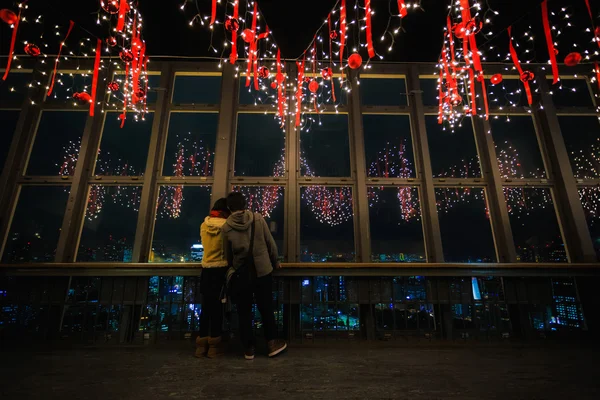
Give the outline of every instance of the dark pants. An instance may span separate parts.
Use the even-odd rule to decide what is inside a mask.
[[[199,335],[201,337],[211,336],[212,337],[218,337],[222,335],[223,317],[223,308],[220,298],[221,290],[226,278],[227,267],[219,267],[217,268],[203,268],[200,281],[200,290],[202,294],[202,300],[200,320]]]
[[[255,345],[252,322],[252,311],[253,299],[255,300],[262,319],[264,334],[267,342],[276,338],[277,332],[276,324],[274,314],[272,292],[272,281],[273,283],[272,273],[266,276],[254,279],[252,283],[248,289],[236,295],[236,303],[239,322],[240,338],[243,346],[247,348]]]

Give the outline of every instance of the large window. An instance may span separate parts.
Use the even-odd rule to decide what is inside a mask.
[[[163,175],[180,177],[187,176],[211,176],[213,172],[213,164],[218,122],[218,113],[179,113],[171,113],[169,121],[169,130],[163,169]]]
[[[285,160],[284,156],[285,148],[285,134],[274,119],[272,114],[238,114],[236,142],[235,163],[234,175],[239,176],[249,176],[258,177],[271,176],[280,177],[284,175],[285,171]]]
[[[475,142],[474,134],[470,118],[465,118],[457,125],[453,131],[438,124],[437,117],[433,116],[426,116],[426,126],[430,152],[433,175],[435,177],[463,178],[480,177],[481,175],[479,159]]]
[[[0,110],[0,123],[2,127],[2,134],[0,134],[0,172],[1,174],[9,151],[16,127],[19,118],[20,110]]]
[[[301,175],[306,176],[347,177],[351,176],[350,161],[350,155],[348,123],[348,116],[343,114],[328,115],[328,114],[317,116],[317,121],[313,123],[301,133],[300,141],[301,153],[300,157],[301,165]]]
[[[35,83],[34,76],[31,71],[27,72],[20,71],[17,69],[12,69],[8,75],[6,81],[0,87],[0,102],[12,102],[19,103],[25,100],[28,96],[31,89],[29,85]]]
[[[444,258],[446,262],[476,263],[491,262],[496,262],[496,255],[486,199],[484,189],[480,188],[457,187],[455,188],[436,188],[436,199],[439,216]]]
[[[547,81],[551,89],[552,99],[555,106],[560,107],[594,107],[589,86],[586,79],[561,79],[557,85],[553,85],[551,80]]]
[[[367,106],[402,106],[408,104],[408,99],[405,82],[404,78],[397,77],[399,78],[364,78],[360,79],[361,104]]]
[[[122,129],[118,113],[111,113],[106,114],[100,147],[97,158],[95,171],[95,175],[139,176],[144,174],[146,165],[152,128],[153,117],[153,113],[146,114],[145,119],[140,121],[126,120]]]
[[[583,187],[578,190],[581,201],[581,203],[585,213],[593,244],[599,259],[600,259],[600,188],[596,187]]]
[[[175,85],[172,100],[173,103],[178,104],[215,104],[219,103],[221,82],[221,76],[199,76],[177,75],[175,79]]]
[[[367,173],[369,177],[389,177],[410,178],[415,177],[416,173],[415,169],[410,124],[410,117],[401,115],[368,115],[363,115],[363,123],[365,147],[367,167]]]
[[[81,139],[88,115],[86,112],[60,111],[44,111],[41,115],[41,119],[38,126],[32,150],[29,159],[27,170],[27,175],[73,175],[81,143]]]
[[[370,207],[370,230],[372,254],[371,259],[376,262],[426,262],[418,189],[414,187],[370,187],[368,191]]]
[[[86,262],[131,262],[139,209],[141,190],[141,186],[110,186],[92,185],[89,189],[85,220],[77,254],[77,261]]]
[[[53,262],[60,233],[69,192],[69,188],[64,186],[21,186],[18,202],[7,239],[4,253],[2,258],[2,262]]]
[[[306,186],[301,188],[302,204],[300,218],[300,231],[301,261],[306,262],[343,262],[355,260],[354,241],[353,209],[352,188],[346,187]]]
[[[600,178],[600,168],[598,163],[600,156],[600,125],[597,116],[559,116],[559,122],[563,139],[565,142],[575,177],[581,179],[596,179]]]
[[[92,74],[85,74],[62,71],[58,71],[57,75],[56,75],[52,92],[46,99],[45,101],[52,104],[63,103],[71,104],[73,108],[89,109],[89,103],[85,102],[81,102],[75,99],[76,94],[84,92],[91,94],[91,88],[93,76]]]
[[[156,217],[150,262],[198,262],[202,260],[203,250],[200,237],[200,225],[209,213],[211,206],[211,192],[209,186],[188,186],[178,185],[176,186],[161,186],[159,192]]]

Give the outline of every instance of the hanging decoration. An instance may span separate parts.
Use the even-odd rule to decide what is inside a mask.
[[[550,25],[548,18],[548,9],[547,0],[543,0],[541,5],[542,13],[542,18],[545,36],[552,69],[553,77],[553,84],[557,84],[559,80],[558,65],[556,59],[556,55],[557,51],[554,46],[554,42],[552,36]]]
[[[580,53],[576,52],[572,52],[567,55],[564,60],[564,64],[569,67],[573,67],[577,65],[582,61],[582,57]]]
[[[41,53],[41,52],[40,48],[36,45],[32,43],[27,43],[24,48],[24,52],[30,56],[34,57],[38,57]]]
[[[7,64],[2,80],[6,81],[9,73],[14,55],[14,51],[17,34],[20,21],[21,17],[21,10],[18,15],[8,9],[4,9],[0,11],[0,18],[9,25],[13,25],[13,32],[11,38],[10,48],[9,53]]]

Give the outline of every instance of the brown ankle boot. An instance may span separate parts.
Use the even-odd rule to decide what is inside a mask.
[[[200,358],[201,358],[207,355],[208,350],[209,346],[209,338],[207,337],[202,337],[198,336],[196,339],[196,344],[195,357]]]
[[[207,357],[210,358],[215,358],[224,355],[225,351],[225,344],[222,340],[222,337],[218,336],[220,337],[209,337],[208,340],[208,350]]]

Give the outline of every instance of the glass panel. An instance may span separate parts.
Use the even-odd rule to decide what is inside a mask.
[[[17,205],[8,236],[2,260],[4,262],[53,262],[62,225],[64,213],[69,195],[69,188],[64,186],[22,186],[20,192]]]
[[[221,84],[221,76],[176,76],[172,103],[179,104],[219,104]]]
[[[440,218],[440,226],[445,262],[463,262],[467,263],[478,262],[496,262],[496,255],[484,189],[480,188],[436,188],[436,196],[438,213]]]
[[[363,115],[363,122],[365,149],[368,168],[368,176],[373,177],[399,177],[404,178],[415,177],[414,159],[410,126],[410,116],[384,115]]]
[[[20,73],[11,68],[11,70],[4,84],[0,85],[0,97],[1,101],[21,102],[25,100],[29,95],[30,88],[29,84],[35,84],[34,75],[30,72],[24,73]]]
[[[218,123],[218,114],[214,113],[170,113],[169,128],[163,171],[163,175],[168,176],[211,176],[213,172],[213,161]]]
[[[235,162],[235,170],[234,172],[236,176],[251,176],[256,177],[271,176],[282,177],[285,173],[285,133],[273,119],[273,115],[266,114],[238,114]]]
[[[563,138],[565,142],[575,177],[581,179],[596,179],[600,178],[600,169],[598,165],[600,154],[600,125],[597,117],[593,116],[559,116],[559,122]]]
[[[285,223],[284,202],[284,187],[280,186],[235,186],[232,190],[242,192],[248,203],[248,208],[263,215],[277,244],[280,257],[283,258],[284,246]]]
[[[422,101],[425,106],[439,106],[439,101],[438,97],[439,95],[438,82],[438,78],[436,77],[432,79],[421,79],[420,83],[422,94]]]
[[[149,258],[149,262],[200,262],[203,254],[200,237],[200,226],[211,209],[211,186],[160,186],[157,208],[157,212],[151,253]]]
[[[141,194],[141,186],[109,186],[91,185],[89,192],[85,220],[81,236],[77,258],[78,262],[93,262],[97,261],[112,262],[131,262]]]
[[[73,175],[80,146],[80,142],[88,116],[88,112],[56,111],[44,111],[41,115],[41,119],[37,129],[34,143],[28,163],[27,175]]]
[[[2,172],[11,144],[19,117],[20,113],[20,110],[0,110],[0,126],[2,126],[2,131],[0,135],[0,173]]]
[[[552,80],[548,80],[548,84],[550,88],[554,105],[558,107],[594,107],[593,101],[591,96],[590,89],[586,80],[584,79],[561,79],[557,85],[552,85]]]
[[[582,205],[587,218],[588,225],[596,253],[600,261],[600,187],[586,187],[578,189]]]
[[[501,176],[505,178],[513,178],[517,179],[528,178],[545,178],[546,175],[541,153],[538,143],[535,129],[532,118],[528,116],[516,116],[511,118],[508,123],[505,119],[492,119],[490,123],[493,137],[496,147],[496,154]]]
[[[352,189],[348,187],[307,186],[301,188],[302,205],[300,217],[301,223],[300,234],[301,258],[302,262],[344,262],[353,261],[355,257],[354,246],[354,234]]]
[[[364,78],[360,80],[360,92],[362,105],[385,106],[400,106],[407,105],[408,102],[405,79],[403,78],[378,78],[374,79]]]
[[[160,75],[148,75],[148,84],[146,96],[146,104],[152,104],[157,102],[158,92],[157,88],[160,87]],[[124,84],[124,74],[121,72],[114,75],[114,80],[119,83],[120,87],[122,88]],[[117,97],[121,103],[118,106],[122,108],[122,103],[123,95],[119,93],[116,95],[110,95]]]
[[[370,204],[370,229],[372,252],[371,261],[390,262],[426,262],[418,189],[414,187],[382,188],[372,187],[368,189]]]
[[[507,108],[528,106],[527,96],[522,83],[519,79],[509,79],[509,77],[505,75],[502,82],[500,84],[494,85],[489,80],[486,80],[488,98],[490,109],[497,109],[502,110]],[[536,89],[533,87],[532,91]]]
[[[304,176],[316,176],[343,177],[351,175],[350,166],[349,134],[348,129],[348,119],[347,115],[338,114],[334,115],[319,115],[320,122],[314,124],[301,133],[300,137],[301,155],[301,174]]]
[[[270,104],[277,104],[277,89],[272,89],[270,80],[266,79],[260,79],[261,83],[261,90],[255,90],[253,80],[251,82],[249,87],[246,87],[246,79],[245,72],[240,76],[239,91],[239,104],[247,105]],[[273,77],[273,82],[274,80],[274,74]]]
[[[455,177],[457,178],[480,177],[481,173],[479,164],[479,160],[470,118],[463,119],[460,124],[456,125],[454,132],[444,128],[444,125],[439,125],[436,116],[426,116],[426,126],[430,152],[432,168],[434,177]]]
[[[154,114],[150,113],[146,114],[145,121],[140,121],[136,122],[131,120],[126,121],[122,129],[120,126],[121,122],[117,113],[107,113],[105,119],[101,143],[96,163],[95,175],[104,175],[140,176],[144,174],[146,165],[152,128]]]
[[[63,72],[58,71],[55,80],[54,86],[51,95],[47,97],[45,101],[52,104],[63,103],[71,104],[75,107],[83,109],[89,109],[89,102],[78,102],[73,96],[77,93],[85,92],[91,95],[91,88],[93,76],[92,74],[86,74]]]

